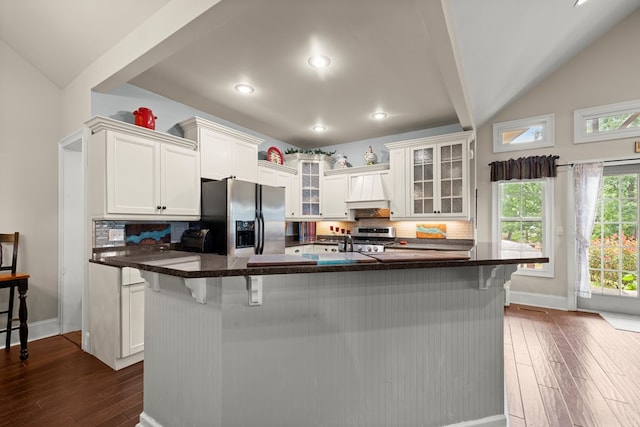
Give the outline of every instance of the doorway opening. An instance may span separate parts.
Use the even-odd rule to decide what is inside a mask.
[[[58,314],[60,325],[60,332],[63,336],[70,333],[76,340],[81,342],[81,348],[88,352],[89,345],[87,333],[88,327],[88,321],[85,304],[87,293],[86,279],[87,275],[86,271],[87,255],[86,196],[85,180],[86,174],[86,143],[87,139],[86,130],[82,129],[59,141],[59,204],[58,208],[59,220],[58,228],[59,236],[59,262],[59,290],[58,295],[59,301]]]
[[[589,274],[592,298],[578,298],[578,307],[582,309],[627,314],[640,315],[640,299],[638,289],[638,280],[640,276],[638,257],[638,231],[640,227],[639,203],[640,185],[640,164],[629,164],[604,167],[594,226],[590,241],[588,256],[589,262]]]

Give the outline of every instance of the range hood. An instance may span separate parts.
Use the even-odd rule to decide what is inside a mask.
[[[366,209],[389,208],[389,199],[384,188],[380,174],[370,174],[357,176],[349,199],[346,199],[347,209]]]

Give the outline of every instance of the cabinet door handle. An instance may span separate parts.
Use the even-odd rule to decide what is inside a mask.
[[[156,208],[157,210],[161,210],[163,208],[159,205],[157,205]]]
[[[165,210],[166,210],[166,206],[162,206],[162,209]]]

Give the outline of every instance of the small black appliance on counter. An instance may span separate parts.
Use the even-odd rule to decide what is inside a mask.
[[[180,250],[192,252],[213,252],[213,243],[212,234],[209,229],[206,229],[188,229],[184,231],[181,237]]]

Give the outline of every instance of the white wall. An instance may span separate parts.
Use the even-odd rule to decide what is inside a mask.
[[[56,317],[58,304],[57,265],[57,207],[58,199],[57,144],[59,132],[59,108],[61,100],[61,91],[52,83],[0,39],[0,91],[1,95],[0,110],[0,228],[1,233],[20,232],[20,249],[17,268],[31,275],[28,294],[29,323]],[[0,298],[3,308],[7,299],[3,292]]]
[[[293,147],[292,145],[196,109],[187,105],[179,103],[167,98],[130,84],[124,84],[107,93],[91,92],[91,114],[104,116],[134,124],[133,112],[140,107],[146,107],[151,109],[157,118],[155,123],[157,131],[169,133],[183,138],[183,131],[179,128],[178,123],[196,116],[206,119],[257,137],[265,141],[258,146],[259,152],[264,152],[266,158],[266,150],[271,146],[276,146],[284,153],[286,149]]]
[[[491,241],[491,221],[492,217],[490,173],[488,165],[491,161],[545,154],[555,154],[561,156],[557,163],[564,164],[574,161],[584,160],[624,158],[640,158],[634,151],[634,139],[625,139],[585,144],[573,144],[573,112],[577,109],[631,100],[640,98],[640,87],[638,80],[640,65],[637,42],[640,38],[640,11],[636,11],[614,28],[529,92],[495,116],[488,124],[478,130],[478,241]],[[555,277],[551,279],[530,278],[523,276],[513,276],[511,290],[565,297],[567,293],[567,269],[571,267],[571,260],[567,259],[567,245],[573,245],[565,213],[567,209],[567,167],[558,169],[559,175],[555,181],[555,226],[564,228],[564,236],[555,235],[554,253],[555,263]],[[555,114],[555,146],[537,150],[529,150],[496,154],[492,154],[492,123],[530,117],[550,113]]]

